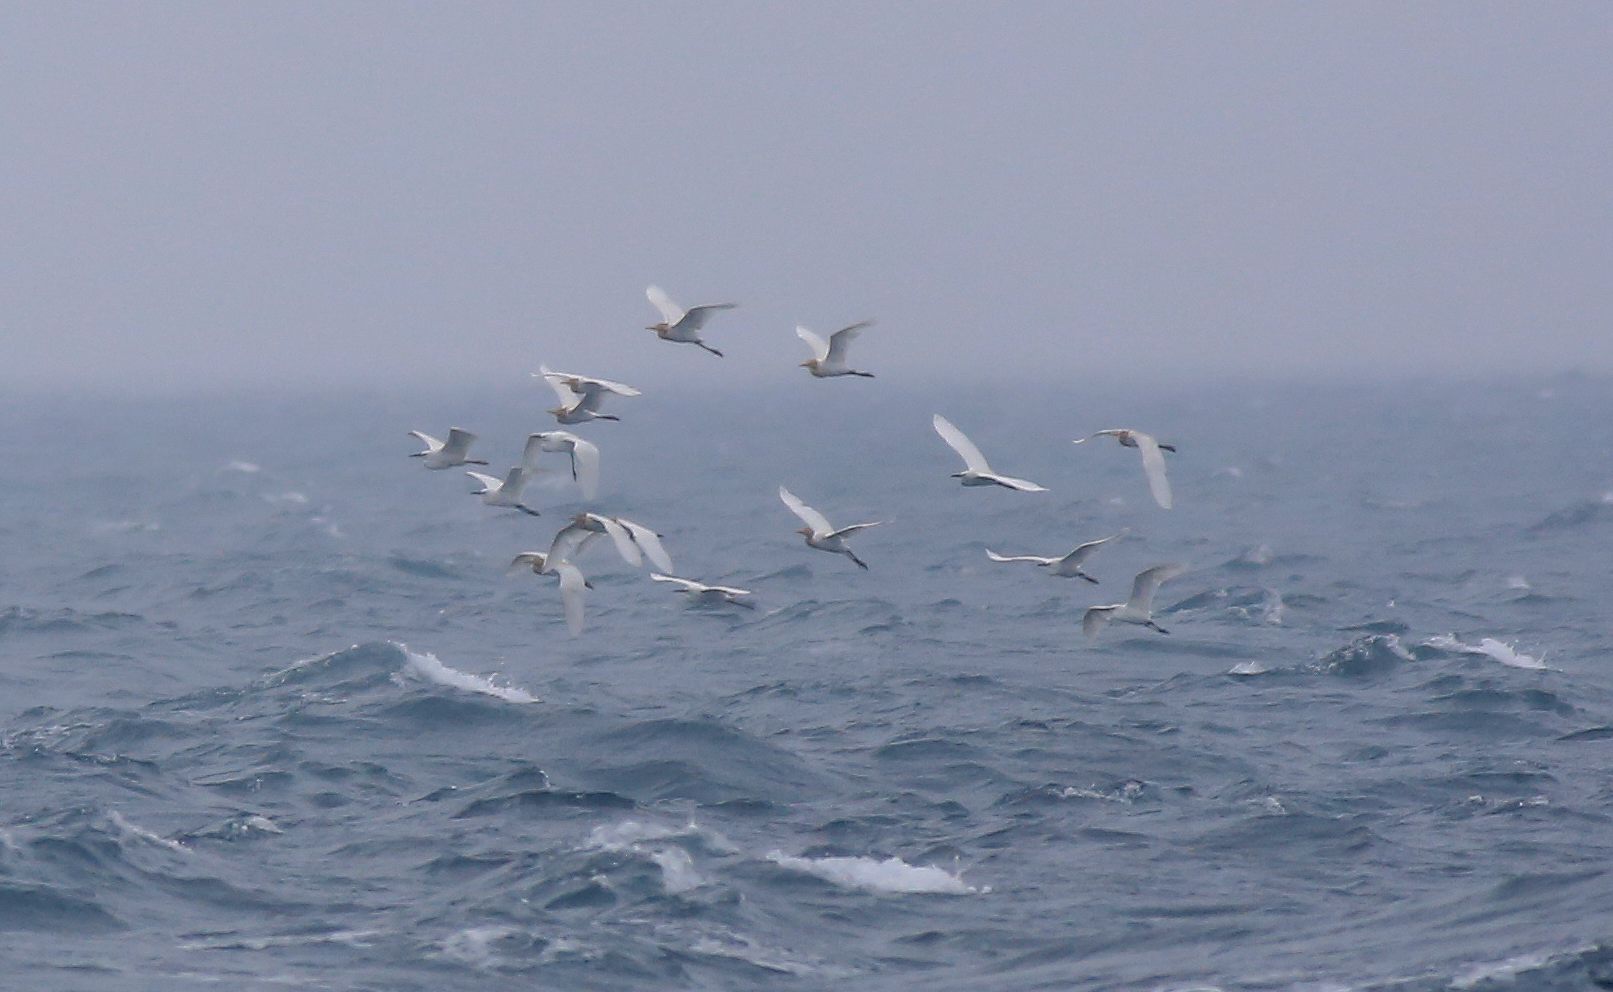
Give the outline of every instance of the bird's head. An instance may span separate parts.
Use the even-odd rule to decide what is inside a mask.
[[[818,363],[816,359],[811,359],[799,363],[799,367],[810,369],[815,368]]]
[[[812,536],[813,532],[812,528],[804,526],[797,529],[795,532],[809,538]]]
[[[668,325],[664,322],[653,325],[647,325],[646,329],[650,330],[660,335],[664,335],[668,329]]]

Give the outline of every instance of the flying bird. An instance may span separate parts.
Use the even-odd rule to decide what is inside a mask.
[[[511,563],[511,569],[524,565],[529,566],[534,574],[558,574],[561,598],[568,627],[573,637],[580,635],[584,628],[584,590],[593,587],[572,562],[540,552],[524,552],[515,556]]]
[[[872,325],[874,320],[866,320],[848,326],[832,334],[827,342],[812,331],[798,324],[796,334],[814,351],[814,357],[800,364],[815,377],[823,378],[849,375],[873,378],[873,373],[852,369],[847,365],[846,352],[848,347],[856,338],[862,329]]]
[[[1102,436],[1113,436],[1122,446],[1139,449],[1145,475],[1152,495],[1161,508],[1170,509],[1173,504],[1172,493],[1167,479],[1165,463],[1162,451],[1177,451],[1174,446],[1157,442],[1151,435],[1131,429],[1106,429],[1072,442],[1078,445]]]
[[[964,486],[998,485],[1019,491],[1032,492],[1046,492],[1046,488],[1026,480],[997,474],[991,469],[984,456],[968,437],[943,416],[935,414],[932,421],[934,428],[938,434],[965,462],[965,471],[951,475],[961,479]]]
[[[569,432],[557,430],[530,434],[523,452],[523,467],[535,472],[540,452],[564,452],[569,454],[572,478],[579,483],[585,499],[592,501],[597,495],[599,476],[599,450],[596,445]]]
[[[753,609],[757,606],[747,598],[752,595],[751,591],[739,588],[707,584],[685,578],[659,573],[651,573],[650,577],[653,581],[676,584],[680,592],[686,593],[692,604],[708,605],[731,604]]]
[[[1062,557],[1018,556],[1003,556],[987,548],[986,553],[991,560],[998,562],[1029,562],[1048,569],[1048,574],[1060,577],[1078,577],[1097,584],[1097,579],[1082,570],[1081,565],[1103,545],[1124,536],[1128,531],[1123,531],[1114,535],[1082,544]]]
[[[646,327],[657,333],[660,338],[674,342],[694,344],[721,358],[722,352],[704,343],[698,333],[715,311],[734,309],[738,304],[730,303],[712,304],[693,307],[686,311],[673,302],[660,287],[651,285],[646,289],[646,296],[662,315],[662,321]]]
[[[619,417],[598,412],[605,396],[612,394],[629,397],[642,395],[638,389],[612,380],[551,371],[547,366],[541,365],[539,372],[531,373],[532,377],[544,379],[555,392],[560,405],[547,411],[554,415],[559,423],[566,425],[584,423],[594,420],[620,421]]]
[[[823,551],[845,555],[865,571],[869,567],[844,543],[846,538],[862,530],[879,525],[882,521],[856,524],[836,530],[821,513],[803,502],[786,488],[780,485],[779,495],[784,504],[807,525],[796,532],[803,535],[808,546]]]
[[[468,458],[468,448],[477,439],[476,435],[458,428],[451,428],[447,443],[420,431],[412,431],[408,433],[426,445],[426,450],[414,453],[410,457],[422,458],[425,468],[435,470],[466,464],[488,465],[487,461]]]
[[[1095,638],[1105,623],[1112,621],[1142,625],[1163,634],[1170,632],[1152,620],[1152,603],[1154,595],[1161,584],[1187,571],[1187,565],[1175,563],[1154,566],[1140,573],[1135,577],[1130,597],[1126,603],[1088,607],[1083,616],[1082,627],[1088,639]]]
[[[483,502],[489,506],[514,508],[534,516],[540,515],[539,511],[528,506],[521,502],[521,494],[530,474],[523,468],[518,466],[512,468],[502,481],[495,477],[474,471],[467,471],[466,475],[476,480],[483,487],[472,493],[481,497]]]

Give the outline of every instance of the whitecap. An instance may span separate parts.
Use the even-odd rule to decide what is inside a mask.
[[[124,818],[118,811],[114,810],[109,813],[108,820],[120,835],[137,839],[172,851],[189,854],[191,850],[178,842],[161,836]]]
[[[1486,656],[1510,667],[1533,670],[1547,670],[1544,660],[1519,652],[1513,647],[1493,638],[1485,637],[1476,645],[1464,643],[1452,635],[1438,635],[1425,642],[1426,646],[1442,650],[1472,655]]]
[[[542,700],[519,688],[499,684],[487,678],[458,670],[444,664],[432,653],[416,653],[403,644],[397,644],[407,658],[406,664],[401,674],[415,677],[449,687],[490,696],[514,703],[535,703]]]
[[[255,463],[241,460],[233,460],[225,466],[224,471],[228,471],[237,472],[245,474],[255,474],[261,472],[261,466]]]
[[[909,894],[944,894],[959,895],[991,892],[990,886],[974,887],[966,884],[959,876],[936,866],[914,866],[894,856],[882,860],[866,857],[830,857],[814,858],[790,856],[775,850],[766,855],[768,860],[786,869],[816,876],[839,886],[870,891]]]
[[[1243,676],[1253,676],[1265,674],[1271,671],[1266,666],[1257,661],[1247,661],[1236,664],[1229,670],[1228,674]]]
[[[505,925],[490,925],[463,929],[448,937],[442,945],[441,957],[479,969],[493,969],[503,964],[505,958],[494,950],[494,945],[502,940],[526,933],[516,927]]]
[[[650,850],[649,855],[662,872],[663,886],[669,894],[676,894],[691,890],[706,884],[706,880],[695,870],[693,860],[687,852],[674,846]]]
[[[1532,587],[1525,577],[1521,575],[1513,575],[1508,577],[1505,581],[1506,588],[1514,590],[1530,590]]]

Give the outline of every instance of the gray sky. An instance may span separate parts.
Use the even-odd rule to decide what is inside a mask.
[[[767,4],[98,4],[10,1],[0,13],[0,383],[41,387],[388,381],[513,382],[538,363],[652,384],[718,363],[697,349],[655,341],[643,286],[657,281],[685,304],[735,299],[743,308],[707,329],[734,374],[801,375],[794,322],[825,331],[869,315],[881,321],[860,343],[859,362],[895,379],[990,370],[1073,379],[1145,359],[1163,375],[1613,369],[1613,4]]]

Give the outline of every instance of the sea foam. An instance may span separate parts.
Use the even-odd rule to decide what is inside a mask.
[[[909,894],[917,893],[962,895],[990,892],[990,886],[975,887],[968,885],[957,875],[936,866],[914,866],[894,856],[881,860],[875,858],[834,856],[815,858],[790,856],[774,850],[767,855],[768,860],[786,869],[816,876],[839,886],[870,891]]]
[[[537,697],[517,687],[501,685],[485,677],[461,671],[444,664],[432,653],[417,653],[399,644],[407,659],[403,674],[462,690],[495,697],[513,703],[534,703],[542,701]]]

